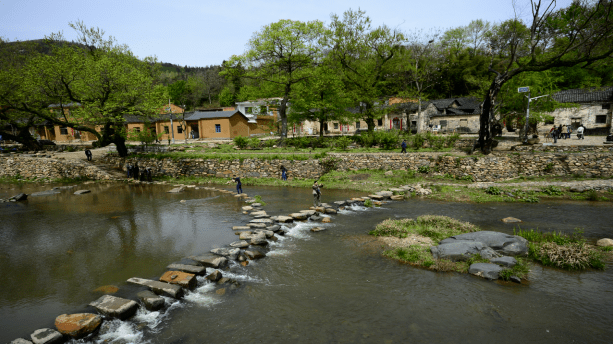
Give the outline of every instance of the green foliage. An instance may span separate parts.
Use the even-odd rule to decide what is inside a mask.
[[[343,150],[346,150],[348,146],[352,143],[352,141],[349,137],[343,136],[336,140],[336,143],[337,147]]]
[[[259,203],[263,206],[267,205],[266,204],[262,199],[263,198],[259,195],[255,195],[254,198],[255,199],[255,203]]]
[[[542,193],[553,196],[559,196],[564,194],[562,190],[559,187],[555,186],[548,186],[542,190]]]
[[[430,167],[425,165],[424,166],[420,166],[417,170],[419,173],[426,174],[430,172]]]
[[[234,105],[236,101],[236,97],[229,87],[224,87],[220,92],[218,96],[220,106],[232,106]]]
[[[595,190],[591,189],[593,190],[589,190],[586,194],[586,199],[590,201],[598,201],[599,197],[598,198],[598,194]]]
[[[243,149],[247,147],[248,143],[248,137],[238,136],[233,139],[234,144],[241,149]]]
[[[552,162],[548,163],[544,169],[544,171],[549,172],[553,170],[554,164],[555,163]]]
[[[521,279],[527,278],[529,272],[529,268],[528,263],[526,259],[520,257],[516,257],[517,264],[511,268],[504,268],[499,274],[501,280],[509,281],[512,276],[515,276]]]
[[[467,222],[463,222],[444,216],[423,215],[413,219],[388,219],[378,224],[375,229],[369,232],[370,235],[377,236],[392,236],[401,238],[405,238],[410,234],[416,234],[430,238],[436,242],[449,237],[464,233],[479,231],[478,227]]]
[[[162,134],[157,135],[154,131],[150,129],[150,124],[147,122],[145,122],[142,130],[133,129],[127,133],[127,139],[130,141],[136,141],[146,145],[150,144],[161,138]]]
[[[260,147],[260,140],[256,137],[251,137],[247,139],[247,144],[250,148],[255,149]]]
[[[320,159],[319,164],[323,167],[324,171],[324,174],[328,173],[337,169],[339,163],[341,159],[336,157],[326,157],[328,158]]]
[[[371,199],[368,199],[364,201],[364,206],[367,207],[373,207],[373,203]]]
[[[487,188],[486,187],[485,191],[487,194],[494,195],[498,195],[502,194],[502,190],[497,187],[493,186],[491,186]]]

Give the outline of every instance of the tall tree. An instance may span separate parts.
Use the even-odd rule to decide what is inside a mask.
[[[495,75],[485,96],[480,117],[480,128],[478,145],[484,153],[490,153],[494,143],[491,128],[498,120],[495,115],[495,105],[496,99],[503,85],[512,78],[524,72],[533,72],[544,71],[557,67],[570,67],[581,64],[587,66],[603,59],[610,58],[613,53],[613,2],[608,0],[577,0],[566,8],[555,10],[556,1],[531,0],[531,22],[527,25],[517,17],[506,21],[494,27],[489,43],[492,53],[492,60],[488,69]],[[494,56],[498,56],[500,60],[495,64]]]
[[[418,101],[418,111],[417,132],[423,132],[426,127],[426,122],[422,113],[422,99],[427,91],[435,86],[441,79],[440,71],[441,66],[444,62],[444,57],[442,45],[437,40],[440,34],[436,31],[425,33],[418,31],[409,35],[409,44],[402,49],[399,60],[400,67],[403,71],[404,78],[407,82],[408,86],[407,90],[401,93],[401,97],[411,98],[416,97]]]
[[[288,20],[282,20],[263,27],[261,31],[254,33],[248,44],[248,51],[238,56],[232,56],[230,60],[224,63],[225,70],[221,73],[230,77],[238,74],[241,78],[254,79],[262,82],[275,84],[282,88],[282,99],[278,111],[281,122],[281,135],[282,139],[287,137],[287,107],[293,87],[307,80],[313,76],[313,68],[321,58],[322,47],[321,41],[325,26],[319,21],[304,22]]]
[[[143,62],[134,56],[127,46],[117,44],[113,37],[105,38],[102,30],[98,28],[88,28],[81,22],[69,24],[79,34],[78,45],[61,44],[64,40],[61,34],[53,34],[48,38],[53,47],[50,54],[35,54],[21,70],[19,76],[19,89],[10,98],[2,100],[3,106],[44,119],[54,124],[94,134],[98,140],[93,145],[101,147],[114,143],[121,157],[127,155],[124,113],[146,117],[155,114],[167,98],[166,87],[153,84],[160,70],[153,59],[147,57]],[[50,113],[49,104],[57,104],[60,109],[59,113]],[[74,105],[69,110],[65,105],[70,104]]]
[[[387,76],[394,74],[395,66],[392,62],[405,40],[403,34],[384,25],[376,28],[371,28],[371,21],[362,10],[354,11],[350,9],[344,13],[342,18],[332,14],[328,44],[330,49],[328,55],[338,64],[348,91],[355,104],[359,104],[363,111],[361,115],[367,124],[369,133],[375,129],[375,121],[383,116],[385,109],[377,105],[382,103],[382,98],[386,95],[387,85],[390,81]]]
[[[292,106],[290,112],[289,117],[292,122],[300,122],[304,120],[319,121],[319,135],[323,138],[324,130],[324,124],[329,121],[336,120],[343,120],[350,114],[346,111],[351,105],[351,100],[345,91],[344,85],[338,73],[330,64],[325,63],[317,67],[314,78],[308,80],[294,89],[292,95]]]

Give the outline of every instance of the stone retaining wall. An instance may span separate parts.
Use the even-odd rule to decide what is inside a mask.
[[[337,170],[344,171],[364,169],[403,170],[427,171],[431,173],[447,174],[460,178],[469,176],[475,181],[494,182],[524,176],[558,176],[562,175],[609,178],[613,176],[613,152],[609,150],[600,152],[560,153],[556,152],[512,153],[496,153],[481,157],[473,157],[411,153],[407,154],[391,153],[365,154],[329,154],[328,161],[334,161]],[[280,177],[279,165],[284,165],[288,170],[288,177],[294,178],[317,179],[324,173],[324,168],[319,159],[295,160],[236,159],[232,160],[202,159],[169,159],[131,158],[127,159],[110,155],[99,159],[114,166],[125,168],[127,163],[138,163],[141,168],[148,167],[152,168],[154,176],[170,176],[175,177],[194,176],[199,177],[212,176],[229,178],[233,176],[250,177]],[[108,174],[85,161],[24,157],[17,156],[0,160],[0,177],[13,177],[18,175],[24,178],[71,178],[86,177],[92,179],[110,179]]]

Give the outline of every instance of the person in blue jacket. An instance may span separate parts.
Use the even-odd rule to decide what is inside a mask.
[[[243,193],[242,188],[242,184],[239,177],[233,177],[231,181],[228,181],[228,183],[231,182],[235,182],[236,184],[236,186],[237,194],[241,194]]]
[[[406,151],[407,145],[406,140],[403,139],[401,146],[402,148],[401,153],[406,153]]]

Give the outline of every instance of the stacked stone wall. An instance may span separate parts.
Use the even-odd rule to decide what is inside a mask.
[[[38,179],[47,178],[51,179],[72,178],[72,179],[85,178],[96,180],[107,179],[111,178],[108,174],[97,167],[84,161],[74,160],[65,161],[60,159],[25,157],[16,156],[14,157],[0,157],[0,177],[7,177],[9,178],[18,177],[26,179]]]

